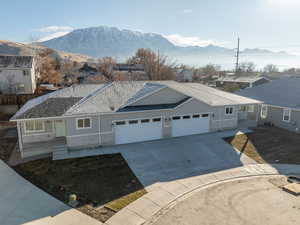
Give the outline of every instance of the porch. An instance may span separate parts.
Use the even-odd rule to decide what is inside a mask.
[[[23,145],[23,149],[21,153],[23,158],[30,157],[38,155],[47,154],[49,154],[55,151],[63,149],[67,149],[67,146],[66,137],[56,137],[56,138],[49,141],[38,142],[32,143],[24,143]]]

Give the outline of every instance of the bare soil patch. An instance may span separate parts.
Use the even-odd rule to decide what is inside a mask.
[[[14,133],[16,132],[11,132],[11,129],[15,129],[13,128],[4,128],[6,129],[0,128],[0,159],[7,163],[9,159],[11,154],[15,147],[17,143],[17,135]],[[13,133],[13,135],[9,135],[9,133]]]
[[[70,194],[75,194],[79,203],[77,209],[85,213],[102,222],[104,222],[119,210],[140,197],[147,192],[126,163],[121,154],[110,154],[112,155],[95,156],[76,159],[72,159],[53,161],[49,158],[41,159],[36,160],[18,165],[14,169],[25,178],[43,190],[47,192],[63,202],[68,203]]]
[[[283,129],[275,127],[259,127],[254,129],[254,132],[250,133],[237,135],[233,137],[224,138],[227,142],[236,148],[236,149],[245,154],[259,163],[269,163],[296,164],[300,164],[300,134],[296,133]]]

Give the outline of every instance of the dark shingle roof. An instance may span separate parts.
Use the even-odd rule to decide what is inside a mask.
[[[295,108],[299,107],[300,103],[300,78],[289,78],[285,79],[281,79],[277,80],[251,88],[244,89],[235,93],[242,96],[251,98],[256,99],[270,105],[275,105],[283,107],[288,107]]]
[[[50,98],[46,100],[40,104],[32,108],[31,108],[24,113],[20,115],[17,119],[35,118],[48,117],[54,117],[63,115],[67,110],[80,100],[83,98],[77,97],[69,97],[67,98]]]
[[[4,55],[0,56],[0,68],[32,68],[33,56],[2,56]]]

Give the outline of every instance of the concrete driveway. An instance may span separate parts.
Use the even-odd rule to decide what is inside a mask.
[[[44,192],[20,176],[13,170],[0,160],[0,225],[19,225],[23,224],[30,225],[52,225],[57,224],[72,225],[100,225],[102,223],[74,209],[72,209],[63,203]]]
[[[231,145],[223,141],[222,137],[235,135],[236,131],[227,131],[212,134],[196,135],[155,141],[126,145],[122,145],[122,150],[120,151],[136,175],[146,188],[150,185],[159,182],[165,182],[187,177],[190,176],[195,176],[211,172],[237,167],[242,165],[255,163],[253,160],[233,149]]]

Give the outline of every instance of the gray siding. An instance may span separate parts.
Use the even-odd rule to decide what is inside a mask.
[[[67,137],[67,143],[69,147],[82,146],[95,146],[100,145],[99,128],[99,117],[95,116],[91,117],[87,116],[88,117],[68,118],[66,119]],[[81,129],[77,129],[77,119],[81,119],[79,118],[90,118],[91,120],[91,128]]]
[[[290,122],[283,121],[283,111],[284,109],[279,107],[273,106],[268,106],[268,110],[267,117],[266,119],[262,119],[259,114],[260,121],[259,119],[259,123],[261,124],[264,124],[265,122],[269,123],[273,123],[275,126],[290,130],[291,131],[297,131],[297,129],[300,130],[300,111],[292,110],[291,113],[291,118]]]

